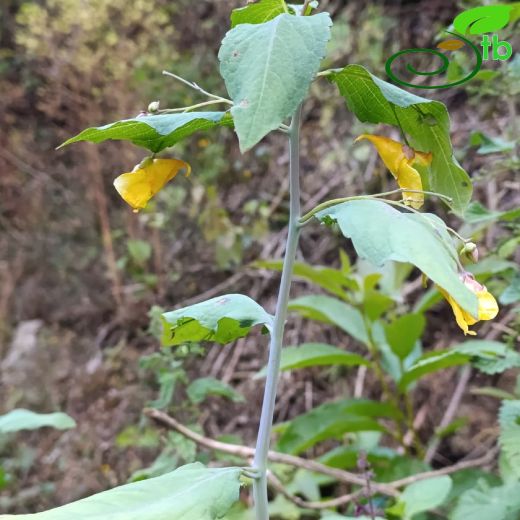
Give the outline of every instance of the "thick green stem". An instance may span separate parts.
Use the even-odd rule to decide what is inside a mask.
[[[290,207],[287,242],[275,315],[269,350],[269,356],[263,402],[253,466],[259,473],[259,477],[253,483],[253,490],[256,520],[268,520],[267,475],[266,477],[268,451],[272,426],[280,364],[282,345],[293,269],[299,234],[300,205],[299,164],[299,140],[301,117],[301,106],[299,106],[293,116],[289,130],[290,156]]]

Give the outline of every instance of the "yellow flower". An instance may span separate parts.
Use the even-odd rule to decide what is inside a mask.
[[[418,191],[423,191],[422,183],[420,173],[412,166],[415,164],[426,166],[430,166],[432,159],[432,154],[417,151],[401,143],[386,137],[367,134],[361,134],[355,141],[366,139],[373,143],[385,165],[396,179],[400,188]],[[404,191],[403,196],[404,203],[411,206],[416,209],[420,208],[424,202],[424,195],[421,193],[416,193]]]
[[[123,199],[136,211],[145,208],[150,199],[164,187],[170,180],[174,178],[181,169],[186,169],[186,175],[189,175],[191,168],[189,164],[183,161],[175,159],[155,159],[147,158],[136,166],[132,172],[122,174],[115,179],[114,186]]]
[[[476,335],[476,332],[469,330],[469,326],[473,325],[479,321],[484,320],[490,320],[496,317],[499,310],[498,305],[492,294],[487,291],[486,287],[475,280],[472,275],[468,273],[462,274],[462,280],[466,287],[472,291],[477,296],[478,304],[478,315],[476,319],[470,314],[459,306],[457,302],[443,289],[439,287],[438,288],[441,293],[450,304],[452,308],[457,323],[464,332],[465,335]]]

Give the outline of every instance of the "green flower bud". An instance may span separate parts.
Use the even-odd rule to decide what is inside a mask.
[[[477,263],[479,258],[479,254],[478,249],[476,244],[472,242],[467,242],[463,247],[459,253],[461,257],[465,257],[466,258],[470,261],[474,263]]]

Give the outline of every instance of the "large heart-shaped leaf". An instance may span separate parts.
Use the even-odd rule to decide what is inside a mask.
[[[262,307],[249,297],[239,294],[227,294],[197,304],[162,314],[163,326],[163,345],[168,346],[178,345],[187,342],[212,341],[225,344],[247,335],[251,328],[257,325],[263,325],[268,331],[272,328],[273,316],[267,313]]]
[[[198,462],[183,467],[162,476],[121,486],[51,510],[35,514],[11,515],[0,515],[0,519],[66,520],[214,520],[223,517],[239,497],[241,468],[207,468]]]
[[[173,145],[196,132],[213,128],[217,126],[233,126],[232,118],[226,112],[188,112],[183,113],[148,115],[119,121],[102,126],[85,129],[80,134],[65,141],[59,148],[80,141],[86,141],[97,143],[107,140],[127,140],[138,146],[144,147],[152,152],[157,153]]]
[[[246,23],[249,24],[259,24],[264,23],[272,19],[281,14],[289,12],[285,0],[259,0],[244,7],[235,9],[231,12],[231,26],[234,27],[237,25]]]
[[[401,212],[383,201],[375,200],[353,200],[336,205],[317,213],[316,217],[323,222],[336,221],[344,236],[351,239],[359,256],[367,259],[375,265],[381,265],[388,261],[407,262],[414,265],[455,299],[459,305],[473,315],[477,317],[477,298],[463,283],[459,277],[456,260],[457,253],[443,222],[434,215]]]
[[[248,150],[261,140],[266,134],[275,129],[287,118],[293,114],[299,103],[303,100],[325,54],[326,44],[330,37],[331,20],[327,12],[312,16],[295,16],[288,14],[281,14],[266,23],[256,24],[240,24],[229,31],[223,41],[219,52],[220,70],[234,104],[231,110],[242,152]]]
[[[32,430],[44,427],[50,427],[62,430],[73,428],[77,425],[72,418],[66,414],[61,412],[42,414],[23,409],[15,409],[0,417],[0,434],[14,432],[22,430]]]
[[[407,92],[374,76],[360,65],[349,65],[329,75],[329,79],[337,85],[341,94],[345,99],[348,107],[362,122],[381,123],[397,126],[401,125],[404,132],[409,135],[410,145],[423,152],[432,152],[433,158],[429,174],[429,185],[424,188],[452,197],[450,205],[455,212],[462,214],[470,200],[472,192],[471,182],[468,175],[454,157],[450,137],[450,124],[448,112],[444,104],[438,101],[432,101]]]

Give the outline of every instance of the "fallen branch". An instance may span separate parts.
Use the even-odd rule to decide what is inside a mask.
[[[267,478],[272,487],[290,501],[299,507],[309,509],[313,509],[317,510],[335,508],[349,503],[356,499],[360,496],[364,494],[365,489],[360,489],[355,492],[332,499],[321,501],[315,501],[309,502],[304,500],[297,496],[293,495],[286,490],[283,484],[272,472],[268,472]]]
[[[268,456],[269,461],[285,464],[330,476],[340,482],[361,486],[362,490],[327,501],[319,502],[306,502],[297,497],[293,497],[284,491],[284,496],[296,503],[307,504],[300,506],[315,509],[330,508],[345,504],[363,492],[366,481],[363,477],[347,471],[327,466],[318,462],[291,455],[273,451],[269,451]],[[460,470],[482,466],[492,463],[497,456],[498,448],[493,448],[481,457],[474,459],[459,462],[451,466],[435,470],[423,472],[387,483],[370,482],[373,491],[389,496],[395,497],[399,496],[399,489],[415,482],[435,477],[452,474]],[[201,446],[233,455],[249,460],[253,459],[255,450],[253,448],[225,443],[205,437],[191,430],[175,419],[162,411],[154,409],[145,409],[143,414],[175,430]],[[274,488],[279,481],[275,478],[271,478]]]
[[[253,448],[225,443],[205,437],[191,430],[175,419],[167,414],[155,409],[144,409],[145,415],[174,429],[186,437],[192,440],[198,444],[207,448],[231,454],[248,460],[253,458],[255,451]],[[292,466],[327,475],[341,482],[361,486],[365,486],[365,479],[353,473],[346,471],[330,467],[315,461],[304,459],[299,457],[269,450],[268,459],[274,462],[285,464]],[[374,490],[389,496],[397,496],[399,491],[386,484],[375,484]]]

